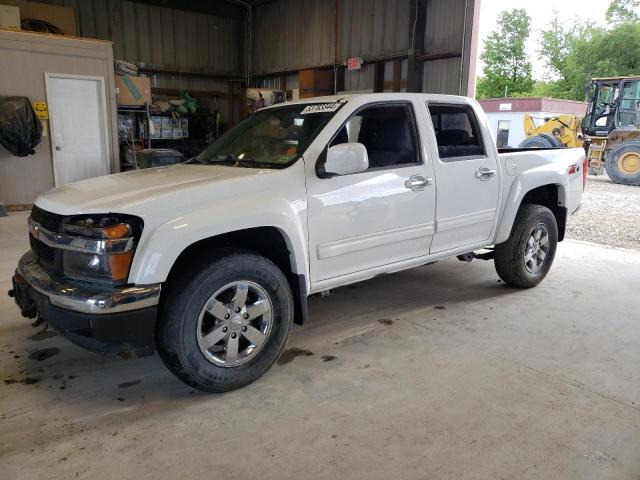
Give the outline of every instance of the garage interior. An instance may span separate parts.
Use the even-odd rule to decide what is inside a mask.
[[[206,1],[162,0],[136,1],[118,0],[25,2],[21,0],[1,1],[25,9],[31,17],[46,18],[65,27],[61,35],[44,35],[26,31],[0,30],[0,90],[3,95],[27,96],[33,102],[48,103],[48,111],[43,118],[44,134],[33,155],[19,159],[0,149],[0,204],[11,210],[29,208],[38,194],[67,182],[132,168],[134,153],[146,148],[167,148],[179,151],[185,159],[196,155],[213,139],[248,115],[247,89],[280,93],[282,99],[298,99],[337,93],[406,91],[459,94],[464,95],[474,90],[479,11],[473,0],[371,1],[344,0],[262,1],[244,2],[232,0]],[[68,140],[65,126],[80,116],[72,112],[68,120],[55,98],[72,89],[61,85],[62,93],[51,91],[56,86],[44,79],[51,74],[101,80],[105,100],[89,111],[106,110],[99,128],[106,136],[93,154],[100,157],[89,170],[84,159],[63,168],[65,153],[75,148],[63,145]],[[346,68],[347,59],[357,59],[356,69]],[[48,16],[42,17],[32,12],[35,5]],[[183,108],[170,107],[170,103],[183,103]],[[85,116],[82,123],[94,120]]]
[[[52,128],[29,157],[17,158],[0,148],[0,204],[10,212],[0,220],[0,461],[5,479],[62,478],[186,478],[191,476],[237,478],[400,478],[637,479],[640,468],[640,386],[637,379],[640,298],[637,293],[640,248],[637,233],[626,233],[622,243],[610,243],[608,233],[624,224],[639,225],[638,196],[619,193],[626,187],[596,182],[591,194],[587,187],[580,216],[558,248],[556,264],[542,284],[531,290],[512,289],[498,279],[491,262],[448,260],[333,290],[333,295],[310,298],[308,322],[294,328],[282,358],[260,381],[230,393],[211,395],[186,386],[168,372],[157,355],[143,358],[92,354],[24,318],[6,293],[18,260],[29,247],[25,223],[36,196],[75,177],[76,170],[56,170]],[[480,0],[270,0],[201,2],[188,0],[54,0],[40,3],[73,11],[70,34],[54,35],[0,29],[0,94],[21,96],[47,104],[49,116],[54,113],[54,78],[97,78],[104,91],[103,158],[86,177],[127,170],[132,154],[148,147],[175,149],[186,157],[250,114],[247,89],[282,92],[286,100],[346,92],[419,92],[473,95]],[[627,203],[632,216],[613,218],[595,235],[591,225],[597,194]],[[198,105],[193,113],[152,112],[150,105],[193,98]],[[125,77],[135,83],[141,96],[128,106],[117,100],[127,89]],[[117,75],[118,61],[135,67],[137,75]],[[156,121],[160,137],[153,138],[149,130]],[[161,138],[168,119],[171,138]],[[19,7],[31,2],[0,0]],[[346,60],[355,59],[356,69],[350,69]]]

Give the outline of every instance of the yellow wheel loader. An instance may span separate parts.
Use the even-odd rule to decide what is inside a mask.
[[[563,114],[553,117],[540,117],[529,114],[525,114],[524,121],[524,132],[527,137],[520,143],[519,147],[565,147],[570,148],[581,147],[583,144],[583,139],[580,128],[583,117],[570,114]]]
[[[587,88],[588,109],[581,125],[584,134],[590,173],[601,174],[604,169],[613,181],[627,185],[640,185],[640,76],[633,77],[596,78],[591,81]]]
[[[589,173],[597,175],[605,171],[614,182],[627,185],[640,185],[640,76],[629,77],[595,78],[591,80],[586,89],[588,108],[585,116],[567,115],[541,119],[529,115],[525,116],[524,127],[525,133],[528,137],[520,143],[519,147],[584,147],[589,164]]]

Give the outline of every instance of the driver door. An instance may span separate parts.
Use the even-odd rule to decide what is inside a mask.
[[[369,168],[363,172],[345,175],[328,175],[323,172],[323,162],[327,152],[321,154],[313,174],[308,174],[308,216],[311,284],[352,274],[366,276],[367,270],[427,255],[434,229],[434,214],[435,198],[432,178],[425,154],[420,147],[413,105],[409,102],[386,102],[362,107],[341,126],[327,147],[348,142],[356,142],[365,145],[369,160]]]

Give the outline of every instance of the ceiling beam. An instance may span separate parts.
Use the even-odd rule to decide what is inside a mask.
[[[161,7],[194,12],[222,17],[238,19],[242,19],[245,13],[245,9],[238,3],[226,0],[210,0],[206,1],[198,0],[135,0],[138,2]]]

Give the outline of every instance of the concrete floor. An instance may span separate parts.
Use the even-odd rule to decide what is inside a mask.
[[[533,290],[517,291],[499,283],[491,262],[476,261],[466,264],[453,260],[381,278],[337,291],[333,297],[311,300],[309,324],[295,328],[283,360],[253,386],[217,397],[192,391],[166,371],[157,356],[134,360],[97,356],[77,348],[58,337],[45,338],[20,317],[8,296],[0,295],[0,377],[19,383],[0,382],[0,476],[7,479],[88,478],[213,478],[522,479],[638,479],[640,475],[640,336],[639,253],[572,241],[561,243],[555,265],[545,282]],[[11,270],[26,246],[23,214],[0,220],[0,291],[8,291]]]

